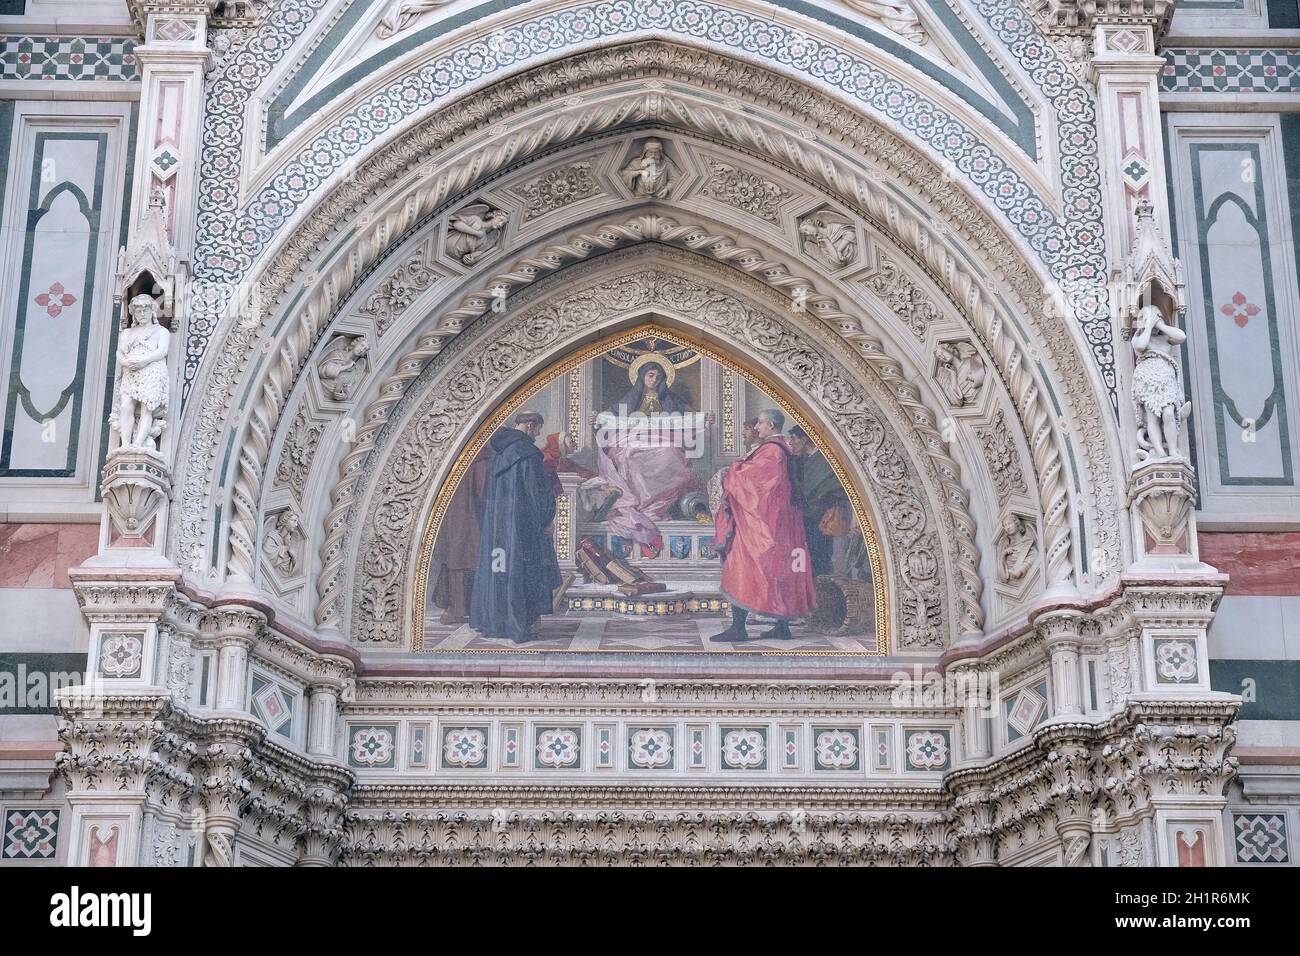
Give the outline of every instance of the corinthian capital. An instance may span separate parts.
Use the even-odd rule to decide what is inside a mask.
[[[1126,24],[1151,26],[1157,39],[1167,32],[1175,5],[1175,0],[1036,0],[1035,11],[1050,31],[1089,33],[1099,24]]]

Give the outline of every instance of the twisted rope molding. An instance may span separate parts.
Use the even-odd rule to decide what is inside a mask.
[[[260,462],[264,461],[270,438],[271,423],[264,407],[259,407],[250,423],[257,440],[241,449],[240,461],[241,479],[236,488],[235,501],[238,527],[232,527],[233,562],[237,568],[251,575],[253,550],[252,531],[256,526],[254,501],[260,490],[261,473]],[[977,607],[978,591],[971,591],[970,579],[978,580],[971,567],[978,561],[971,552],[958,560],[967,583],[963,586],[966,594],[975,596],[976,614],[970,614],[971,601],[964,600],[963,626],[978,630],[980,618]],[[284,394],[274,379],[264,389],[263,396],[277,416]],[[292,351],[282,348],[280,365],[276,368],[286,380],[292,377],[295,360]],[[534,270],[525,267],[524,274],[505,277],[513,281],[526,281],[534,275]],[[327,575],[321,582],[322,593],[333,592],[334,577]],[[337,296],[330,286],[323,290],[329,304],[337,303]],[[957,530],[959,535],[973,539],[973,527],[968,525]],[[808,281],[790,277],[785,282],[787,286],[806,285]],[[434,347],[430,339],[422,339],[422,350]],[[419,371],[403,362],[404,370],[410,372]],[[336,509],[331,511],[331,524],[337,513]],[[339,557],[335,552],[331,557],[335,563]],[[1043,432],[1044,439],[1050,437],[1050,432]],[[761,268],[761,259],[754,267]]]
[[[918,388],[903,377],[900,365],[886,354],[881,343],[863,332],[859,321],[842,309],[835,297],[814,291],[813,280],[791,272],[784,263],[767,258],[760,250],[738,245],[733,236],[648,213],[620,222],[605,223],[514,262],[437,319],[435,328],[421,337],[416,347],[399,361],[397,370],[381,384],[379,397],[367,406],[352,449],[339,464],[339,478],[331,492],[331,509],[324,522],[316,617],[319,626],[341,627],[343,619],[343,589],[338,585],[345,574],[355,516],[351,514],[359,482],[375,470],[369,467],[379,434],[410,381],[439,353],[443,341],[489,312],[501,289],[507,291],[534,283],[539,277],[619,246],[651,241],[680,246],[759,278],[774,290],[801,298],[805,308],[856,347],[855,351],[874,369],[904,413],[929,460],[931,477],[941,488],[952,555],[961,584],[957,599],[959,625],[964,633],[979,633],[983,628],[982,589],[974,520],[969,511],[970,496],[961,483],[961,470],[939,435],[933,415],[923,402]]]
[[[558,78],[546,66],[507,80],[464,103],[452,104],[365,163],[322,202],[289,240],[267,271],[265,281],[278,301],[304,263],[316,254],[326,236],[348,222],[381,183],[393,180],[498,112],[535,102],[552,89],[574,89],[604,78],[628,79],[629,73],[673,75],[664,61],[691,57],[708,63],[710,82],[726,90],[735,76],[749,83],[729,90],[787,114],[796,102],[801,120],[853,145],[935,203],[941,213],[975,244],[1024,304],[1037,287],[1032,269],[973,199],[936,173],[932,162],[896,136],[797,83],[709,54],[651,41],[623,50],[598,51],[566,62],[567,72]],[[438,176],[432,188],[421,190],[381,218],[329,272],[294,329],[310,343],[325,325],[318,320],[323,311],[396,240],[440,203],[489,170],[582,128],[590,130],[624,117],[662,116],[665,97],[656,92],[598,117],[546,117],[529,142],[496,129],[497,155]],[[885,233],[894,233],[911,255],[929,271],[934,267],[936,236],[867,177],[841,174],[833,160],[808,154],[810,144],[709,106],[701,113],[674,102],[673,110],[680,122],[711,120],[714,135],[750,135],[755,149],[782,162],[798,160],[805,173],[837,189],[840,199]],[[182,513],[192,516],[177,523],[177,555],[196,571],[200,566],[208,480],[221,426],[237,381],[254,353],[256,325],[240,321],[226,337],[201,405],[199,439],[189,443]],[[1064,372],[1081,422],[1091,423],[1085,435],[1094,487],[1114,494],[1114,477],[1102,466],[1108,446],[1096,400],[1068,347],[1070,332],[1044,337]],[[1072,572],[1069,520],[1056,520],[1048,535],[1049,581],[1068,580]],[[239,545],[232,550],[236,571],[250,574],[249,496],[238,493],[234,507],[245,523]],[[1045,497],[1047,514],[1058,518],[1070,508],[1053,447],[1034,456],[1048,470],[1055,455],[1057,493]],[[1118,548],[1117,516],[1102,503],[1094,515],[1103,547]],[[242,480],[260,490],[261,477],[255,453],[239,463]],[[260,410],[254,417],[263,439],[272,432],[280,408]],[[1034,448],[1055,438],[1044,414],[1038,428],[1025,428]],[[261,393],[280,407],[294,377]],[[966,283],[974,284],[950,253],[936,257]],[[784,107],[763,99],[772,86],[791,93]],[[947,268],[931,276],[941,287],[950,288]],[[959,303],[960,289],[949,293]]]

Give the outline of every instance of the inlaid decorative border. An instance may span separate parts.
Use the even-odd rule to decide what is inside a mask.
[[[137,41],[130,37],[81,37],[73,36],[9,35],[0,37],[0,80],[45,80],[91,82],[137,82],[140,78],[135,52]]]
[[[1160,75],[1160,92],[1165,93],[1287,93],[1300,92],[1300,48],[1165,48],[1166,64]]]

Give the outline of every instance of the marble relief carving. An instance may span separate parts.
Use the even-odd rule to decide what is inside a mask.
[[[1028,492],[1021,466],[1020,457],[1014,438],[1009,430],[1004,411],[999,408],[990,427],[980,429],[977,433],[1000,499],[1005,500],[1012,495],[1023,495]]]
[[[452,0],[394,0],[389,9],[380,20],[375,29],[375,37],[382,40],[394,37],[410,28],[423,14],[447,5]]]
[[[928,38],[909,0],[840,0],[844,5],[874,23],[917,45],[924,45]]]
[[[324,425],[312,420],[306,403],[302,402],[284,443],[276,473],[276,484],[290,489],[296,499],[302,502],[305,484],[319,442],[324,432]]]
[[[997,558],[999,578],[1006,583],[1016,583],[1024,578],[1038,558],[1038,543],[1032,523],[1016,513],[1008,513],[1003,519],[997,539]]]
[[[858,241],[857,224],[850,218],[827,208],[807,215],[800,220],[798,227],[802,251],[833,271],[840,269],[852,263],[857,257]]]
[[[863,282],[901,322],[918,338],[924,338],[929,328],[942,319],[942,313],[927,292],[921,288],[894,262],[882,254],[879,258],[877,271]]]
[[[935,349],[935,380],[948,403],[956,409],[975,404],[986,376],[986,370],[982,356],[970,341],[943,342]]]
[[[671,193],[679,175],[676,165],[664,152],[662,141],[652,138],[644,141],[640,152],[619,171],[624,183],[634,196],[641,198],[667,198]]]
[[[302,550],[305,543],[305,539],[298,516],[290,509],[286,509],[271,517],[268,521],[262,544],[264,555],[282,578],[287,579],[296,576],[302,565]]]
[[[547,172],[528,181],[512,190],[525,201],[524,220],[530,221],[575,202],[600,194],[600,187],[593,174],[593,164],[589,162],[576,162]]]
[[[405,260],[379,284],[358,310],[361,314],[374,320],[376,333],[382,336],[419,294],[426,290],[442,276],[429,265],[427,259],[427,249],[419,253]]]
[[[449,218],[445,247],[448,255],[467,266],[473,266],[496,249],[502,237],[502,232],[509,220],[509,214],[504,210],[482,203],[473,203],[463,208]]]
[[[340,336],[335,345],[327,350],[317,366],[317,376],[326,393],[335,401],[346,401],[351,398],[353,390],[363,378],[366,370],[365,358],[369,350],[369,345],[364,336]]]
[[[698,194],[724,202],[738,209],[774,224],[779,222],[781,204],[794,195],[783,186],[754,172],[731,164],[709,159],[710,176]]]

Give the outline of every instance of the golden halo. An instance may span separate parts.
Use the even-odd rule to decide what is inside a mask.
[[[667,387],[671,387],[675,378],[676,370],[672,363],[655,353],[647,352],[636,359],[629,365],[629,380],[634,385],[638,383],[640,371],[647,363],[653,362],[661,367]]]

